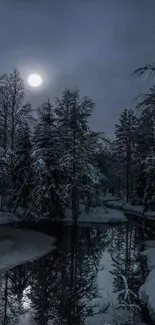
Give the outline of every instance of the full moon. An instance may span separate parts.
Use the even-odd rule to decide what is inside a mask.
[[[27,80],[29,85],[32,87],[37,87],[41,86],[42,82],[42,77],[38,74],[31,74],[29,75]]]

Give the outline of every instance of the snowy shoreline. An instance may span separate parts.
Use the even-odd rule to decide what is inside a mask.
[[[105,206],[108,210],[108,213],[105,213],[103,207],[95,207],[91,208],[89,213],[86,213],[83,204],[80,207],[81,212],[78,219],[78,223],[111,223],[124,222],[128,220],[124,214],[131,214],[137,217],[144,218],[150,221],[155,221],[155,211],[151,211],[151,210],[144,212],[144,206],[140,205],[132,205],[129,203],[125,203],[124,201],[120,200],[116,197],[109,196],[107,197],[102,197],[101,201]],[[16,213],[17,214],[10,213],[6,211],[0,211],[0,225],[11,224],[18,223],[22,221],[22,217],[23,211],[19,208]],[[62,222],[67,222],[71,223],[72,219],[71,210],[67,210],[66,213],[66,217],[62,219],[57,217],[55,221]],[[43,219],[40,220],[43,221]]]
[[[124,211],[117,211],[119,210],[114,211],[114,209],[108,209],[108,213],[106,213],[102,207],[95,207],[88,213],[82,211],[78,219],[78,223],[106,224],[113,224],[127,221],[127,219],[123,212]],[[22,222],[22,218],[20,218],[17,216],[13,215],[13,214],[0,211],[0,225],[4,226],[8,224],[13,224]],[[68,210],[65,218],[56,218],[55,221],[57,222],[68,223],[72,223],[72,217],[71,210]],[[47,223],[48,219],[46,219],[42,218],[41,217],[40,222],[46,221]]]
[[[137,217],[145,218],[151,221],[155,221],[155,211],[151,211],[151,210],[144,212],[144,206],[140,205],[132,205],[128,203],[124,203],[123,201],[119,200],[115,201],[105,201],[104,203],[107,208],[116,209],[116,210],[120,210],[127,214],[131,214]]]
[[[10,212],[0,210],[0,225],[14,224],[19,222],[22,220],[19,217],[12,213],[8,213]]]
[[[85,212],[85,208],[82,204],[80,207],[80,215],[79,215],[77,220],[78,224],[82,223],[87,224],[113,224],[122,222],[126,222],[127,220],[126,216],[124,215],[123,211],[118,211],[117,208],[115,212],[114,209],[109,209],[108,208],[107,213],[104,211],[103,207],[95,207],[91,208],[90,212],[88,213]],[[61,222],[72,223],[72,215],[71,210],[68,210],[64,219],[57,219],[57,221]]]
[[[0,230],[0,272],[4,272],[11,268],[13,268],[19,265],[29,261],[33,261],[47,254],[55,248],[54,243],[55,245],[55,238],[43,234],[38,232],[28,230],[16,229],[9,227],[1,227]]]

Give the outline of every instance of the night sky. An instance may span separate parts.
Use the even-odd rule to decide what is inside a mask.
[[[26,96],[36,105],[48,97],[52,98],[60,94],[64,88],[80,88],[82,95],[89,95],[97,104],[90,123],[94,130],[105,131],[106,135],[111,136],[113,132],[113,125],[117,122],[120,112],[125,108],[132,108],[135,104],[132,100],[140,91],[142,87],[145,89],[146,80],[141,80],[130,75],[139,66],[155,61],[155,0],[33,0],[0,0],[0,47],[1,51],[0,62],[0,73],[8,72],[17,67],[25,80],[30,72],[40,72],[45,81],[44,86],[40,89],[27,91]]]

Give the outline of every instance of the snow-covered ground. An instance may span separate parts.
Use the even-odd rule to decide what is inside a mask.
[[[87,214],[84,210],[84,206],[81,205],[80,209],[81,211],[80,218],[79,216],[78,222],[83,223],[112,223],[126,221],[126,217],[124,216],[123,212],[133,214],[137,215],[135,216],[143,217],[144,213],[143,214],[144,206],[140,205],[132,205],[124,201],[119,199],[118,197],[112,196],[109,194],[105,196],[102,194],[100,198],[101,201],[105,204],[108,209],[108,213],[105,213],[104,209],[102,207],[98,207],[92,208],[90,212]],[[16,222],[20,222],[22,219],[22,214],[24,213],[23,209],[19,208],[18,208],[15,215],[6,211],[0,211],[0,225],[3,224],[7,224]],[[149,211],[145,212],[145,217],[149,220],[155,221],[155,211]],[[63,220],[58,218],[57,220],[60,221],[65,221],[70,222],[72,221],[71,212],[69,209],[66,214],[68,215]],[[112,209],[116,209],[115,211]]]
[[[21,220],[13,214],[6,211],[0,211],[0,225],[4,224],[8,224],[18,222]]]
[[[35,231],[24,230],[5,227],[4,226],[0,228],[0,271],[8,269],[23,263],[30,260],[33,260],[45,254],[54,249],[54,244],[55,240],[54,238]]]
[[[135,215],[139,216],[143,216],[144,206],[140,205],[132,205],[128,203],[124,203],[126,202],[121,200],[116,201],[114,201],[110,200],[106,201],[106,206],[110,208],[122,210],[127,213],[135,214]],[[155,211],[146,211],[144,214],[147,219],[150,220],[155,221]]]
[[[140,298],[143,302],[147,304],[150,314],[151,317],[154,321],[155,319],[155,241],[145,242],[146,249],[147,248],[142,254],[147,257],[148,269],[149,267],[150,272],[144,284],[140,287],[139,294]]]
[[[121,200],[114,201],[116,200],[112,201],[114,200],[110,200],[106,201],[105,199],[106,206],[109,207],[119,209],[121,210],[122,209],[124,204],[126,203],[124,202]]]
[[[88,213],[87,213],[83,210],[85,209],[81,207],[81,213],[78,218],[78,223],[114,223],[123,222],[127,221],[127,219],[125,215],[124,215],[122,211],[119,211],[111,209],[107,209],[107,214],[103,208],[104,207],[97,207],[91,208],[90,212]],[[67,215],[63,221],[70,222],[72,222],[72,215],[70,210],[68,210]]]
[[[119,197],[115,196],[110,195],[112,194],[107,194],[106,196],[102,194],[100,195],[99,196],[100,200],[104,201],[102,202],[111,201],[116,201],[116,203],[119,199]]]

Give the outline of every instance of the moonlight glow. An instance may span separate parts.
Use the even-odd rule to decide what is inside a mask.
[[[42,82],[42,79],[40,75],[36,74],[31,74],[30,76],[29,74],[28,80],[27,80],[29,85],[32,87],[37,87],[41,86]]]

